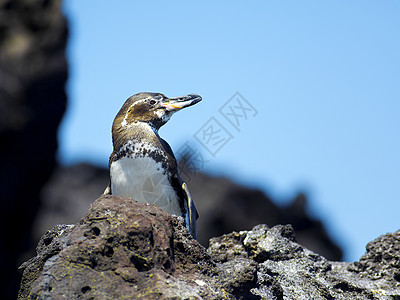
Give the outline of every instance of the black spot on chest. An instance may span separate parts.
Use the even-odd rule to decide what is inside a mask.
[[[156,169],[163,173],[169,173],[169,174],[173,173],[176,168],[176,164],[175,160],[170,158],[166,152],[159,148],[148,147],[142,144],[136,144],[129,142],[121,147],[118,152],[116,152],[115,156],[115,160],[118,160],[124,157],[129,158],[133,158],[131,159],[142,157],[148,157],[154,160],[155,164],[160,162],[161,166]]]

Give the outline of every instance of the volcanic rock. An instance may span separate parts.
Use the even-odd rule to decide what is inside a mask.
[[[19,299],[60,299],[117,299],[121,298],[136,299],[400,299],[400,284],[398,280],[400,232],[385,235],[370,243],[367,252],[358,263],[332,262],[298,244],[293,229],[290,225],[278,225],[271,228],[265,225],[257,225],[252,230],[235,232],[211,239],[209,249],[205,248],[191,237],[184,224],[183,218],[168,215],[155,205],[139,204],[135,200],[113,196],[102,196],[91,205],[88,214],[77,224],[55,226],[41,238],[35,257],[22,265],[23,275]]]

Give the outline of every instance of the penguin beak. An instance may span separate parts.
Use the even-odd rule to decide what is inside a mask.
[[[171,112],[175,112],[183,108],[191,106],[201,101],[202,99],[201,95],[193,94],[183,96],[174,98],[167,98],[161,103],[161,107],[167,108],[166,109],[166,110]]]

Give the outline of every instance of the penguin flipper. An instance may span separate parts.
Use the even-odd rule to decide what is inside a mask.
[[[197,240],[197,225],[196,221],[198,217],[198,215],[197,210],[193,201],[191,195],[185,182],[183,182],[182,185],[182,189],[185,194],[185,196],[187,203],[189,224],[186,225],[190,228],[188,228],[190,231],[193,237]]]
[[[109,183],[103,193],[103,195],[111,195],[111,186]]]

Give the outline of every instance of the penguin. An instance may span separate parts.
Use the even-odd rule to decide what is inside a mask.
[[[197,240],[197,227],[196,222],[198,215],[195,205],[186,184],[178,173],[177,162],[173,152],[168,143],[160,137],[158,132],[161,126],[167,123],[174,113],[184,108],[194,105],[202,100],[201,96],[194,94],[173,98],[168,98],[163,94],[146,92],[136,94],[127,99],[113,121],[112,130],[113,151],[109,160],[110,182],[103,194],[108,194],[131,198],[139,202],[155,204],[169,214],[183,217],[187,228],[193,237]]]

